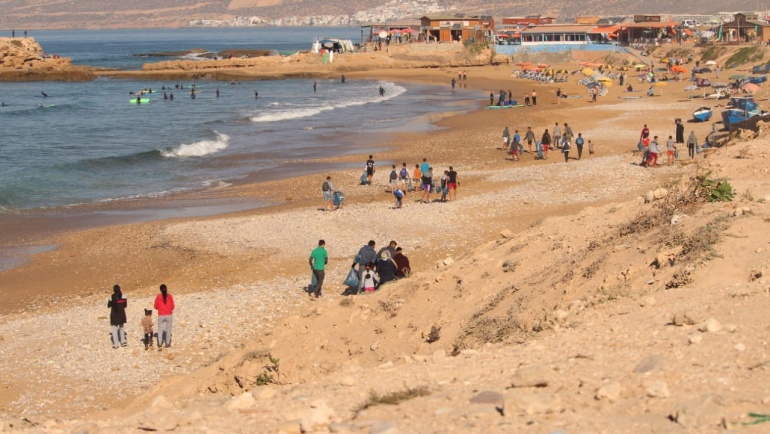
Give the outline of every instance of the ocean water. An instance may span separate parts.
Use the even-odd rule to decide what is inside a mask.
[[[84,83],[35,82],[31,83],[0,83],[0,99],[6,106],[0,108],[0,213],[18,213],[26,210],[152,197],[235,182],[248,176],[273,178],[303,169],[303,162],[320,157],[377,151],[379,133],[399,132],[407,128],[430,128],[422,118],[433,113],[460,110],[471,103],[472,94],[446,88],[349,79],[343,84],[339,79],[254,81],[234,84],[213,81],[181,82],[160,82],[102,78]],[[308,48],[314,37],[354,37],[358,29],[310,29],[210,29],[86,31],[56,31],[33,33],[47,52],[72,57],[74,62],[132,70],[143,62],[163,59],[131,57],[127,54],[205,48],[215,51],[228,48],[264,48],[279,49]],[[159,91],[145,104],[134,104],[131,93],[147,88]],[[164,101],[162,86],[175,98]],[[377,95],[380,85],[385,89],[385,97]],[[190,89],[195,84],[196,98],[191,98]]]

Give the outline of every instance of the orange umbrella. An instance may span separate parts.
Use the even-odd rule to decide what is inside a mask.
[[[684,67],[679,65],[676,65],[671,68],[672,72],[677,73],[687,73],[689,72],[687,68]]]

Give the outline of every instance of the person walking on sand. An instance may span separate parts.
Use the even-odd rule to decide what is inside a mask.
[[[531,93],[531,98],[532,106],[536,106],[537,104],[537,94],[535,90],[534,89]]]
[[[574,134],[570,126],[565,122],[564,125],[564,133],[562,137],[562,142],[565,142],[569,141],[571,145],[572,138],[573,139],[574,138]]]
[[[548,159],[548,152],[551,142],[551,138],[547,128],[545,130],[541,138],[541,143],[543,155],[543,159],[546,160]]]
[[[578,156],[578,160],[580,160],[582,156],[582,152],[584,143],[584,140],[582,136],[582,133],[578,133],[578,135],[576,139],[575,138],[575,143],[577,150]]]
[[[322,239],[318,241],[318,246],[311,253],[309,257],[309,264],[316,280],[316,285],[311,289],[310,295],[311,299],[317,299],[321,297],[322,293],[322,287],[325,275],[325,267],[328,263],[328,255],[325,248],[325,241]]]
[[[654,136],[653,140],[650,142],[649,149],[649,156],[648,160],[647,167],[656,167],[658,158],[660,151],[658,143],[658,136]]]
[[[453,166],[449,166],[449,170],[447,173],[447,188],[449,192],[448,201],[456,201],[457,189],[459,185],[459,181],[457,172],[453,168]]]
[[[532,149],[532,145],[535,140],[535,135],[531,128],[529,126],[525,135],[525,139],[527,142],[528,152],[531,156],[533,152]]]
[[[420,166],[420,164],[415,164],[415,167],[413,171],[412,180],[412,189],[409,190],[416,190],[420,189],[421,185],[421,180],[422,174]]]
[[[697,140],[694,129],[693,131],[692,129],[688,137],[687,142],[688,154],[691,159],[695,159],[695,149],[697,144]]]
[[[127,346],[127,341],[124,326],[127,321],[125,310],[127,307],[127,300],[122,294],[120,286],[116,284],[113,287],[113,293],[108,301],[107,306],[110,310],[110,318],[112,345],[114,349],[117,349],[119,345],[124,347]]]
[[[494,93],[492,92],[491,91],[489,96],[490,100],[490,104],[488,105],[493,106],[494,106]]]
[[[322,190],[324,202],[324,211],[333,211],[334,209],[333,200],[334,188],[331,180],[331,176],[328,176],[322,185]]]
[[[561,146],[561,128],[558,122],[556,122],[553,131],[553,143],[556,148],[562,147]]]
[[[560,88],[557,88],[555,94],[556,92],[556,104],[559,105],[561,99],[562,93]]]
[[[530,106],[530,97],[528,93],[526,93],[524,99],[524,106]]]
[[[521,144],[520,146],[521,137],[518,132],[518,130],[514,130],[514,135],[512,141],[511,147],[511,151],[510,152],[514,161],[519,161],[519,155]]]
[[[441,198],[440,198],[439,202],[447,202],[448,190],[448,170],[445,170],[440,179]]]
[[[667,142],[666,141],[667,161],[667,165],[669,166],[673,164],[674,163],[676,148],[675,143],[672,137],[673,136],[669,136]]]
[[[569,141],[567,141],[563,144],[562,149],[562,153],[564,154],[565,162],[569,162],[569,157],[570,147],[571,145]]]
[[[452,78],[451,81],[451,89],[454,90],[456,85],[456,82],[454,78]]]
[[[594,155],[595,151],[593,142],[590,140],[588,140],[588,143],[589,157],[591,157]]]
[[[508,149],[510,142],[510,135],[508,126],[506,126],[503,131],[502,133],[503,143],[503,149],[504,151]]]
[[[409,175],[407,166],[405,162],[403,162],[401,168],[399,172],[399,179],[401,183],[401,189],[406,190],[408,186],[409,179]]]
[[[371,186],[373,176],[375,172],[375,163],[372,155],[369,155],[368,159],[365,164],[367,177],[367,184]]]
[[[640,166],[645,167],[647,166],[648,160],[650,156],[650,140],[649,135],[641,140],[641,151],[643,155],[642,160],[639,164]]]
[[[172,344],[173,312],[175,305],[173,296],[169,293],[166,284],[161,284],[159,288],[160,292],[156,297],[154,304],[154,308],[158,311],[158,328],[157,337],[158,351],[162,351],[162,346],[164,343],[166,348],[170,348]]]
[[[433,187],[433,178],[432,167],[429,167],[427,171],[421,169],[422,174],[422,178],[421,182],[422,182],[423,196],[422,203],[430,203],[430,195],[432,191]]]
[[[391,188],[392,192],[400,184],[398,172],[397,168],[395,164],[392,164],[392,169],[389,175],[389,184]]]

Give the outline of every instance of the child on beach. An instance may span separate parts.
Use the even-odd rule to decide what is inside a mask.
[[[369,293],[373,293],[379,283],[379,280],[377,274],[371,270],[371,267],[368,263],[365,267],[365,270],[363,274],[363,287],[365,292]]]
[[[421,171],[420,164],[415,164],[415,168],[414,168],[412,181],[415,189],[419,188],[420,185],[421,187],[421,179],[422,175]]]
[[[666,143],[667,153],[667,165],[671,166],[674,162],[675,153],[676,149],[675,143],[671,135],[670,134]]]
[[[588,140],[588,143],[589,157],[593,156],[595,152],[593,142],[590,140]]]
[[[145,346],[145,350],[153,346],[153,328],[154,324],[152,318],[152,309],[144,309],[145,316],[142,318],[141,322],[144,332],[144,337],[143,342]]]

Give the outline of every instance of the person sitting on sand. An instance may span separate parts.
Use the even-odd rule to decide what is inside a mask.
[[[395,274],[397,268],[395,263],[392,258],[390,251],[384,251],[377,260],[375,264],[375,270],[380,278],[380,286],[388,282],[392,281],[396,279]]]
[[[371,265],[367,264],[365,266],[365,270],[363,274],[363,285],[364,292],[369,293],[373,293],[379,285],[380,281],[376,273],[371,269]]]
[[[403,278],[411,276],[411,269],[409,259],[404,255],[401,247],[396,248],[396,253],[393,257],[393,261],[396,263],[396,270],[395,274],[396,278]]]
[[[653,86],[650,86],[646,94],[651,97],[654,96],[654,90]]]
[[[633,91],[633,87],[630,83],[626,88],[627,92],[633,92],[634,90]]]

